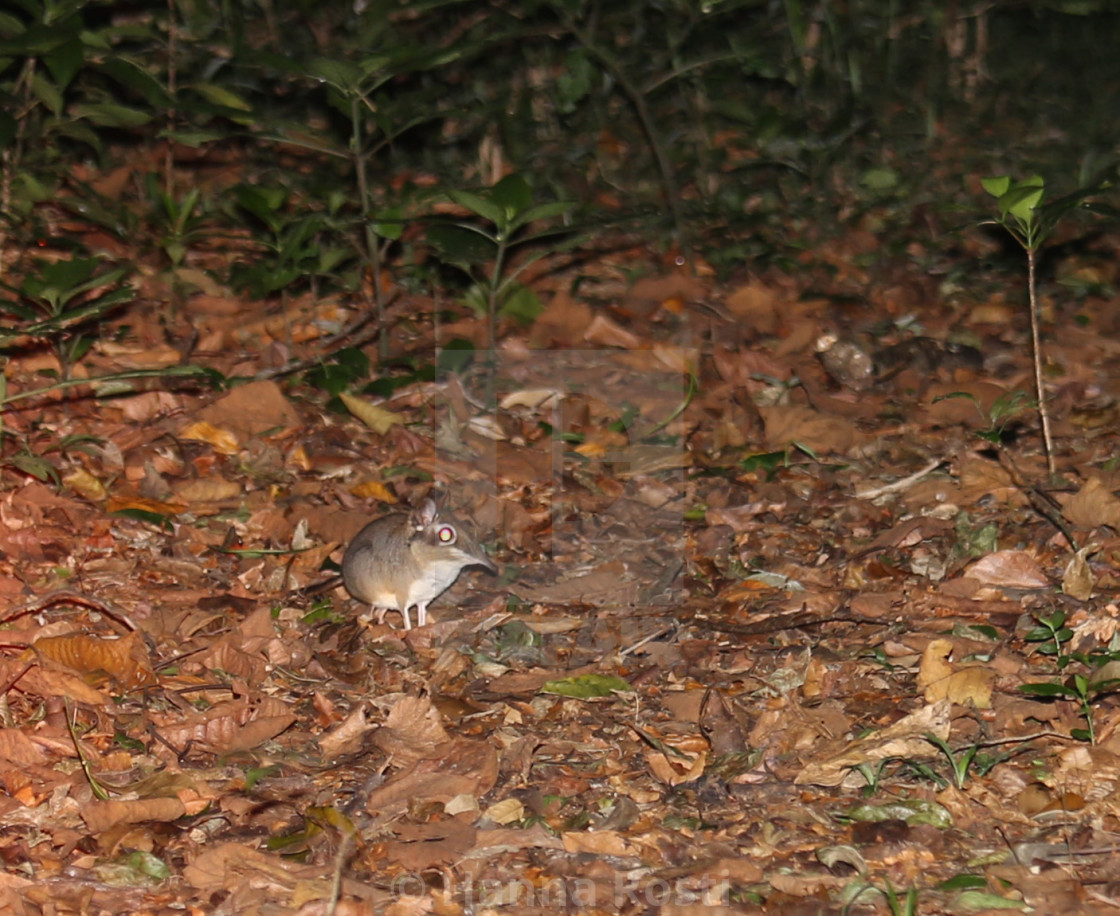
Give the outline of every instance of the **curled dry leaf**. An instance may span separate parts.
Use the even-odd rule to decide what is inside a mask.
[[[200,441],[207,443],[219,454],[229,456],[237,455],[241,446],[235,434],[227,429],[220,429],[205,421],[200,421],[189,424],[180,430],[179,435],[181,439]]]
[[[1079,549],[1068,563],[1063,573],[1062,584],[1062,592],[1080,601],[1087,601],[1091,596],[1096,580],[1087,557],[1099,549],[1099,545],[1094,544]]]
[[[353,415],[377,434],[382,435],[395,425],[403,425],[404,419],[400,414],[389,411],[348,393],[344,392],[339,395],[339,399]]]

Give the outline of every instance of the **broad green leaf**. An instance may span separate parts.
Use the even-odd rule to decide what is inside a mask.
[[[64,91],[69,85],[84,63],[84,46],[79,37],[75,36],[59,46],[45,56],[44,60],[59,89]]]
[[[1017,185],[999,198],[998,205],[1004,216],[1008,213],[1025,223],[1030,224],[1034,217],[1034,210],[1040,203],[1044,193],[1044,187],[1040,185],[1022,183]]]
[[[315,58],[308,62],[304,70],[305,74],[313,79],[326,83],[345,93],[351,93],[357,88],[362,78],[361,69],[356,65],[348,62],[327,58]]]
[[[518,214],[513,220],[510,226],[511,231],[538,220],[545,220],[560,216],[570,211],[575,205],[570,202],[553,202],[538,205]]]
[[[494,202],[501,206],[504,210],[508,221],[532,207],[532,189],[524,178],[518,174],[511,174],[500,180],[491,190],[491,196]]]
[[[1011,186],[1011,180],[1010,176],[1000,176],[981,179],[981,186],[992,196],[998,198],[1002,197]]]
[[[287,197],[287,191],[277,188],[266,188],[249,185],[238,185],[233,192],[238,205],[243,208],[266,224],[271,229],[278,230],[283,223],[280,212]]]
[[[391,207],[380,212],[375,220],[371,221],[371,227],[378,236],[391,240],[399,240],[403,233],[404,223],[402,219],[403,212],[401,207]]]
[[[46,55],[79,33],[78,23],[64,27],[40,24],[33,25],[14,37],[0,42],[0,55],[16,57],[38,57]]]
[[[488,220],[500,229],[504,230],[509,223],[503,207],[475,193],[456,189],[452,189],[447,192],[450,199],[455,203]]]
[[[437,254],[441,259],[466,269],[475,264],[491,260],[495,254],[495,244],[471,229],[455,224],[439,223],[428,227],[425,238],[436,250]]]
[[[163,108],[169,106],[172,100],[164,86],[147,71],[132,61],[120,56],[109,56],[99,68],[120,85],[138,94],[153,108]]]
[[[500,314],[513,318],[523,324],[530,324],[545,310],[536,292],[519,283],[514,283],[505,295],[500,307]]]

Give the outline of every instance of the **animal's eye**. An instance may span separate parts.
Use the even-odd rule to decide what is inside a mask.
[[[457,538],[456,532],[453,526],[447,525],[443,525],[437,531],[437,538],[440,543],[446,545],[454,544]]]

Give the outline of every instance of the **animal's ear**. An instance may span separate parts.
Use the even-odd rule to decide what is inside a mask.
[[[422,527],[426,527],[432,524],[437,516],[438,512],[435,500],[428,498],[415,509],[414,514],[418,526]]]

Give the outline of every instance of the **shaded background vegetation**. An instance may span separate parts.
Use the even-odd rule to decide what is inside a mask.
[[[250,3],[246,2],[118,3],[22,0],[0,16],[0,204],[6,269],[18,293],[5,308],[15,327],[69,338],[120,301],[76,312],[66,303],[45,304],[20,286],[37,246],[90,250],[78,230],[91,227],[149,253],[155,265],[174,270],[193,260],[250,297],[275,297],[311,287],[382,297],[381,285],[362,280],[389,267],[396,282],[427,290],[462,279],[460,268],[485,254],[446,236],[418,253],[438,203],[450,189],[491,186],[510,171],[525,176],[535,201],[570,201],[581,242],[631,232],[661,251],[702,254],[720,275],[795,255],[831,227],[860,222],[903,243],[912,231],[936,235],[976,217],[976,178],[988,173],[1043,171],[1058,189],[1080,186],[1115,158],[1120,65],[1114,46],[1120,10],[1112,1],[963,3],[819,2],[465,2]],[[504,288],[500,309],[529,315],[536,304]],[[109,188],[91,179],[123,164],[130,170]],[[207,263],[204,253],[224,246],[240,256]],[[81,271],[54,284],[91,282]],[[176,274],[177,295],[191,285]]]

